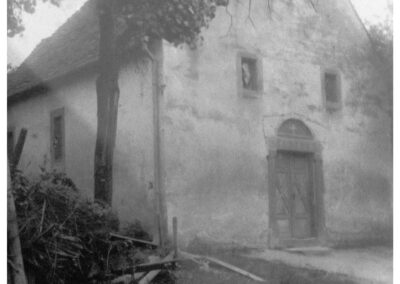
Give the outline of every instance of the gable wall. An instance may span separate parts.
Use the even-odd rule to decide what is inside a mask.
[[[187,244],[196,237],[221,242],[234,242],[248,245],[265,246],[268,240],[268,171],[266,158],[269,147],[267,139],[276,135],[276,130],[284,119],[294,117],[303,120],[323,147],[326,225],[329,236],[333,242],[385,237],[390,237],[392,217],[391,162],[391,124],[382,95],[382,83],[373,64],[368,38],[347,1],[318,1],[317,12],[306,1],[272,1],[273,11],[269,14],[264,1],[252,1],[251,21],[248,17],[248,1],[232,1],[227,10],[233,15],[232,20],[224,8],[219,8],[215,19],[203,34],[204,42],[197,50],[179,49],[165,45],[165,63],[166,89],[165,98],[166,192],[168,215],[178,217],[180,234]],[[236,57],[239,51],[250,52],[262,59],[264,92],[257,98],[244,98],[238,93]],[[321,92],[321,70],[332,67],[339,69],[342,77],[342,111],[331,115],[324,110]]]

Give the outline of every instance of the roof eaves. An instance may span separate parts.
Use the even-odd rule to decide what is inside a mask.
[[[85,70],[91,69],[91,67],[95,66],[98,60],[96,59],[89,60],[72,69],[65,72],[56,76],[50,78],[46,80],[39,81],[19,89],[18,88],[11,92],[7,94],[7,100],[9,104],[17,100],[20,100],[24,98],[26,94],[32,91],[36,94],[39,93],[38,90],[47,90],[49,85],[53,85],[61,80],[65,78],[81,72]],[[27,98],[32,96],[26,96]]]

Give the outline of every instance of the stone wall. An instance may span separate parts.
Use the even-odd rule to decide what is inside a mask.
[[[253,1],[249,14],[248,1],[232,1],[227,9],[219,8],[215,19],[203,34],[204,40],[196,50],[165,45],[165,69],[166,83],[165,104],[166,188],[168,215],[178,217],[180,234],[185,245],[197,236],[215,241],[266,247],[269,233],[267,163],[268,147],[267,138],[275,136],[280,123],[289,118],[297,118],[306,123],[323,147],[326,225],[329,239],[334,243],[348,239],[368,239],[383,231],[385,237],[389,237],[392,228],[391,119],[376,65],[369,41],[364,29],[348,1],[319,1],[314,10],[309,1],[272,1],[270,10],[266,1]],[[237,55],[241,52],[247,52],[259,58],[263,69],[263,91],[258,97],[243,97],[238,87]],[[334,113],[325,111],[320,74],[327,68],[334,68],[341,74],[342,108]]]

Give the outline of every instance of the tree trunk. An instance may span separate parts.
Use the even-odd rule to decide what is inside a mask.
[[[98,119],[94,167],[94,185],[95,199],[101,200],[111,205],[112,199],[112,175],[113,155],[116,136],[116,130],[118,110],[119,89],[118,84],[118,64],[116,56],[115,26],[113,12],[113,5],[114,1],[106,0],[98,0],[98,10],[100,31],[99,52],[99,75],[96,82],[97,102],[97,121]]]

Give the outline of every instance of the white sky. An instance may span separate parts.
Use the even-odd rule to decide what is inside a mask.
[[[393,6],[393,0],[351,0],[351,1],[355,7],[359,14],[362,19],[366,22],[376,23],[384,20],[388,14],[388,5],[390,2]]]
[[[23,19],[24,21],[25,30],[23,33],[12,38],[7,38],[7,48],[8,52],[7,57],[7,62],[11,62],[14,66],[20,64],[25,58],[43,38],[47,38],[76,11],[79,9],[86,0],[63,0],[60,7],[56,7],[48,3],[42,3],[42,1],[38,1],[38,5],[34,14],[25,14]]]
[[[35,14],[26,14],[24,17],[25,30],[23,34],[17,36],[11,39],[7,39],[8,54],[7,55],[7,62],[11,62],[15,66],[20,64],[25,58],[42,39],[49,36],[77,10],[79,9],[86,0],[63,0],[61,3],[61,7],[55,7],[49,4],[38,1],[38,5]],[[362,18],[366,22],[373,22],[382,21],[387,13],[387,4],[388,0],[351,0]]]

